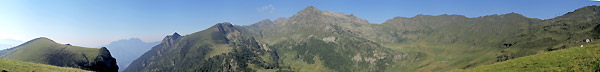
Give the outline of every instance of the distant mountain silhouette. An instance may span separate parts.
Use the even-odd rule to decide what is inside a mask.
[[[17,46],[18,45],[23,43],[23,41],[11,39],[0,39],[0,50],[6,49]]]
[[[140,56],[145,52],[149,50],[154,46],[160,43],[160,41],[154,42],[143,42],[141,39],[137,38],[132,38],[128,39],[124,39],[115,41],[107,45],[102,45],[108,48],[111,52],[112,56],[116,58],[117,59],[117,63],[119,66],[119,71],[121,71],[125,69],[131,62]]]

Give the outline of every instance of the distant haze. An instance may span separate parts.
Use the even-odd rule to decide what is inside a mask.
[[[0,50],[2,50],[13,47],[17,46],[25,42],[23,41],[11,39],[0,39]]]
[[[111,52],[112,56],[116,58],[117,59],[117,63],[119,67],[119,71],[121,71],[125,69],[132,61],[136,59],[141,55],[151,49],[151,47],[152,47],[160,43],[160,41],[154,42],[143,42],[138,38],[131,38],[129,39],[124,39],[112,42],[111,43],[107,45],[102,45],[105,47]]]

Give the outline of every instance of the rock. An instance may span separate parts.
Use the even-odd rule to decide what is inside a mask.
[[[327,37],[322,39],[323,41],[327,43],[331,42],[335,42],[336,38],[337,37],[332,36],[331,37]]]

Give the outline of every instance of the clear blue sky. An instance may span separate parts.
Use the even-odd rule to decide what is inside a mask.
[[[289,17],[307,6],[314,6],[322,10],[352,14],[376,24],[397,16],[404,17],[411,17],[420,14],[430,15],[453,14],[464,15],[468,17],[475,17],[496,14],[503,14],[513,12],[522,14],[528,17],[546,19],[561,15],[581,7],[592,5],[599,5],[600,3],[588,0],[395,0],[391,1],[375,0],[366,0],[360,1],[342,0],[338,1],[332,0],[298,0],[294,1],[282,0],[213,0],[209,1],[191,0],[63,0],[0,0],[0,39],[13,39],[26,41],[38,37],[47,37],[61,43],[69,43],[76,45],[90,47],[107,44],[112,41],[136,37],[148,42],[161,40],[165,36],[177,32],[184,35],[203,30],[217,23],[224,22],[230,22],[236,25],[248,25],[265,19],[269,19],[273,20],[280,17]]]

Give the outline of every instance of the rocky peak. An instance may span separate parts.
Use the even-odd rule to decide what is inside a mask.
[[[96,64],[89,69],[100,72],[111,72],[118,71],[118,67],[116,63],[116,59],[112,57],[112,56],[109,51],[106,47],[103,47],[99,49],[99,54],[96,58],[94,63]]]
[[[309,14],[315,14],[323,12],[322,11],[318,9],[313,6],[309,6],[305,8],[296,14],[300,15]]]
[[[162,41],[162,42],[168,46],[172,45],[176,40],[179,40],[177,39],[181,37],[181,35],[176,32],[174,34],[166,36]]]
[[[340,24],[348,26],[350,26],[346,24],[369,24],[365,19],[361,19],[351,14],[351,15],[346,14],[342,13],[336,13],[329,11],[322,11],[318,9],[313,6],[309,6],[299,12],[293,16],[288,19],[291,21],[285,21],[288,22],[292,22],[302,24]],[[276,23],[278,23],[277,20]]]
[[[224,23],[218,23],[215,25],[209,28],[210,29],[216,29],[218,31],[223,33],[224,34],[229,32],[233,29],[235,29],[233,25],[231,23],[227,22],[222,22]]]
[[[222,23],[218,23],[214,26],[213,27],[221,28],[228,27],[233,27],[233,25],[229,22],[224,22]]]
[[[101,47],[99,50],[99,54],[102,55],[106,55],[111,56],[109,50],[105,47]]]
[[[173,39],[176,39],[180,37],[181,35],[176,32],[175,33],[171,35]]]

